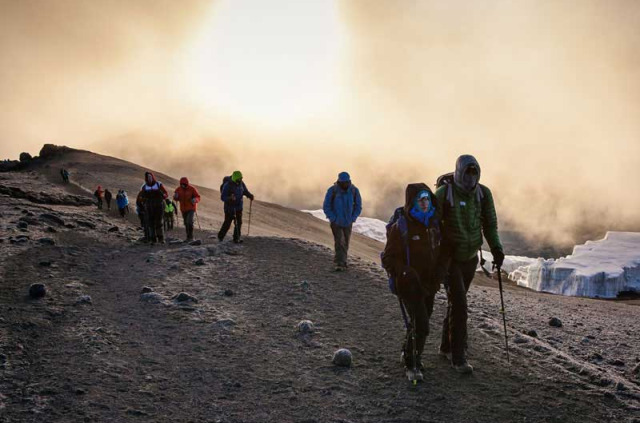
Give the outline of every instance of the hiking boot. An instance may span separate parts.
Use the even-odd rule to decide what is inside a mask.
[[[243,240],[240,238],[236,239],[233,239],[233,242],[236,243],[243,243]]]
[[[409,381],[416,382],[421,382],[425,379],[421,371],[416,369],[416,370],[407,368],[405,372],[406,375]]]
[[[473,367],[469,364],[467,360],[465,358],[465,360],[460,363],[461,364],[456,364],[452,363],[452,366],[456,372],[460,373],[461,374],[471,374],[473,371]]]

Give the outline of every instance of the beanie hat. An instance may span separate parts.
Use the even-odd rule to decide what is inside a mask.
[[[233,172],[231,178],[234,183],[244,177],[240,171],[237,170]]]
[[[338,182],[350,182],[350,175],[346,172],[340,172],[338,176]]]

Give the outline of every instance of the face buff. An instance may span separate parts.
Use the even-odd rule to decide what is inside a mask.
[[[479,174],[478,169],[474,166],[468,166],[463,175],[462,182],[463,188],[467,191],[472,191],[476,186],[478,182],[479,178]]]

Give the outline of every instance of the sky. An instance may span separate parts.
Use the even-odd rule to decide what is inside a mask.
[[[0,0],[0,157],[15,158],[24,150],[36,155],[44,142],[65,145],[120,157],[177,176],[187,175],[198,184],[217,187],[222,177],[240,168],[256,197],[298,208],[316,209],[339,171],[348,170],[364,197],[364,214],[384,219],[403,201],[405,184],[420,181],[433,184],[438,175],[452,170],[459,154],[474,154],[481,164],[482,180],[494,193],[502,228],[519,231],[534,239],[569,244],[582,236],[610,229],[640,229],[640,1],[546,0],[429,1],[413,0],[260,0],[175,1]]]

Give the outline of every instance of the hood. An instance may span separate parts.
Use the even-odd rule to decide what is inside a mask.
[[[101,185],[98,185],[97,187],[97,191],[101,191],[102,189]]]
[[[338,176],[338,178],[337,182],[351,182],[350,176],[349,173],[345,172],[340,172]]]
[[[181,177],[179,182],[180,184],[181,185],[186,184],[187,186],[189,185],[189,181],[187,177]]]
[[[149,185],[149,186],[153,185],[157,182],[155,177],[152,172],[145,172],[145,184]],[[151,175],[152,179],[152,183],[150,184],[148,184],[147,178],[148,180],[148,175]]]
[[[422,191],[428,191],[430,194],[431,201],[435,206],[435,197],[433,193],[429,187],[424,183],[413,183],[407,185],[405,192],[405,200],[404,211],[408,214],[412,207],[413,207],[414,201],[418,193]]]
[[[478,170],[478,174],[477,183],[479,183],[481,175],[481,169],[479,164],[475,157],[471,155],[461,155],[456,162],[456,168],[454,174],[454,182],[457,186],[465,191],[469,192],[473,191],[475,187],[471,189],[466,188],[463,183],[463,176],[468,166],[475,165]]]

